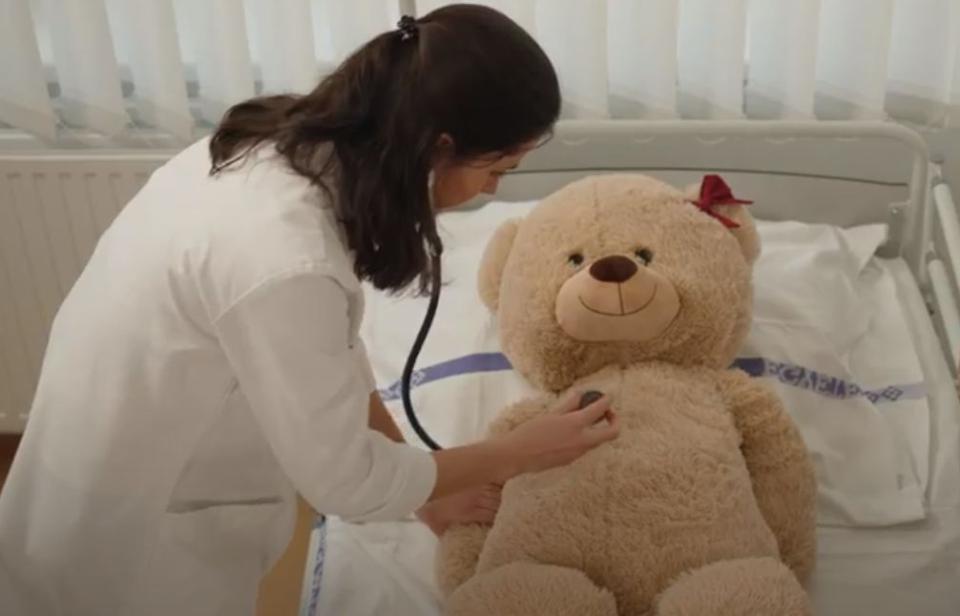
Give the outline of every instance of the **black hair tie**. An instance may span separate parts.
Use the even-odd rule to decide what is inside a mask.
[[[413,16],[405,15],[398,21],[397,26],[401,35],[401,40],[405,41],[416,36],[418,32],[418,25],[417,21]]]

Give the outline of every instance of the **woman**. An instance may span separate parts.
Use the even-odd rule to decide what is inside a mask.
[[[499,179],[550,131],[560,109],[557,79],[544,53],[522,29],[493,9],[451,5],[367,42],[307,96],[275,96],[248,101],[231,108],[211,138],[193,145],[159,169],[108,229],[55,319],[30,420],[0,504],[0,613],[15,615],[251,614],[259,580],[290,540],[297,492],[319,512],[362,520],[397,519],[418,510],[436,531],[453,521],[490,520],[497,500],[482,488],[518,474],[568,463],[618,432],[606,400],[572,413],[572,404],[499,438],[435,453],[407,446],[377,395],[357,332],[362,315],[361,279],[385,290],[400,290],[429,275],[428,249],[440,248],[433,213],[495,189]]]

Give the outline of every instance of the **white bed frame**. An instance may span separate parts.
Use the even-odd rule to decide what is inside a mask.
[[[694,182],[707,172],[723,173],[738,193],[755,200],[754,213],[761,218],[823,222],[843,226],[880,222],[889,224],[890,233],[882,256],[901,256],[907,261],[929,306],[950,369],[955,375],[960,351],[960,223],[948,186],[935,181],[925,142],[916,132],[896,124],[875,122],[661,121],[560,121],[552,141],[529,155],[520,169],[503,179],[498,199],[524,200],[542,196],[579,176],[608,172],[645,172],[677,185]],[[52,318],[102,232],[153,171],[176,153],[170,150],[114,149],[53,150],[24,148],[0,154],[0,432],[19,432],[25,424]]]
[[[697,181],[704,173],[722,173],[738,194],[756,201],[752,212],[760,219],[817,222],[843,226],[885,222],[890,233],[879,255],[905,259],[928,303],[951,372],[956,374],[960,349],[960,278],[960,223],[948,186],[940,182],[931,190],[930,161],[926,143],[919,134],[901,125],[881,122],[664,121],[658,122],[611,120],[605,121],[560,121],[552,140],[529,155],[520,168],[503,179],[496,198],[500,200],[526,200],[540,197],[579,177],[599,173],[647,173],[679,186]]]
[[[925,522],[889,528],[861,529],[836,528],[824,530],[824,545],[845,547],[824,557],[815,594],[832,607],[830,613],[901,613],[927,595],[943,599],[926,602],[938,614],[952,614],[957,594],[945,591],[954,583],[960,535],[956,489],[960,402],[949,376],[956,376],[957,354],[960,349],[960,279],[960,221],[948,187],[938,180],[924,140],[913,130],[890,123],[649,121],[561,121],[551,142],[531,153],[518,170],[503,177],[496,199],[502,201],[535,200],[580,177],[600,173],[648,173],[680,187],[699,180],[706,173],[722,173],[738,196],[754,200],[753,212],[758,218],[772,220],[788,219],[845,226],[874,223],[887,223],[889,231],[879,256],[904,259],[924,299],[944,355],[937,356],[937,343],[923,319],[923,304],[914,292],[902,308],[917,338],[917,351],[929,389],[930,474],[926,497],[929,518]],[[327,526],[312,532],[303,586],[301,613],[310,616],[319,577],[332,588],[345,580],[331,577],[322,554],[330,554]],[[843,612],[844,601],[859,606]],[[859,609],[873,601],[878,609]],[[411,543],[401,550],[411,555]],[[876,566],[860,567],[865,560]]]

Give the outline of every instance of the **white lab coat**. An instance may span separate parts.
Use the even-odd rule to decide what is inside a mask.
[[[5,616],[240,615],[253,613],[259,580],[285,548],[292,532],[297,491],[320,512],[364,520],[404,517],[425,502],[436,480],[436,466],[427,452],[397,444],[366,428],[368,397],[374,385],[359,335],[363,296],[333,212],[321,192],[288,169],[270,145],[261,147],[241,168],[210,179],[206,139],[179,154],[155,173],[107,231],[55,318],[38,389],[21,446],[0,500],[0,613]]]

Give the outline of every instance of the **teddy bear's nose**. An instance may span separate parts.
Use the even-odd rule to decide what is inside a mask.
[[[638,268],[635,262],[628,258],[623,256],[616,255],[603,258],[593,263],[589,270],[592,277],[599,281],[604,282],[622,283],[628,280],[637,272]]]

